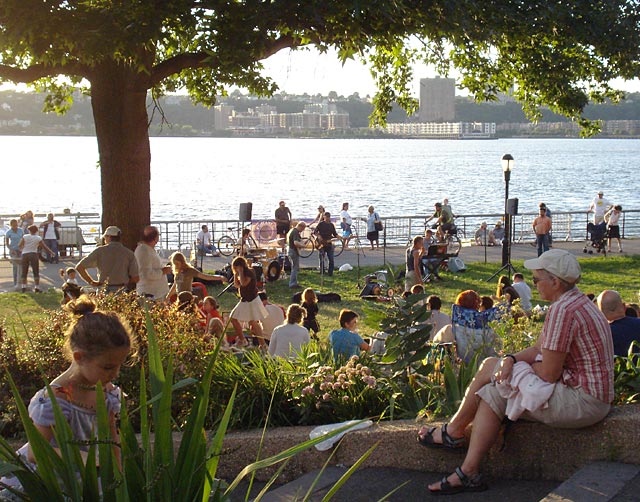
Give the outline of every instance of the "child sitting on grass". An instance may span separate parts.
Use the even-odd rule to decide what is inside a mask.
[[[312,288],[306,288],[302,294],[302,301],[300,306],[304,308],[306,312],[303,322],[303,326],[308,329],[311,334],[312,338],[317,339],[317,334],[320,330],[320,326],[317,317],[318,312],[319,312],[317,296]]]
[[[217,337],[221,336],[224,330],[224,325],[223,318],[219,311],[219,305],[216,299],[212,296],[208,296],[203,299],[202,309],[206,317],[205,321],[206,333],[209,335],[214,335]]]
[[[59,271],[60,276],[65,281],[62,287],[63,297],[62,304],[65,304],[80,297],[82,293],[82,289],[80,287],[77,282],[76,275],[76,271],[74,267],[70,267],[65,270],[61,268]]]

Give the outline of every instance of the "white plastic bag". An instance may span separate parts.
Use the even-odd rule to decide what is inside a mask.
[[[352,420],[339,423],[321,425],[315,428],[310,432],[310,439],[314,439],[326,435],[331,432],[341,428],[350,424],[354,424],[352,427],[330,438],[315,445],[315,448],[320,451],[325,451],[329,449],[337,442],[348,432],[363,429],[370,427],[373,423],[370,419],[362,422],[357,420]]]
[[[350,264],[346,263],[339,267],[339,271],[341,272],[345,272],[353,270],[353,268]]]

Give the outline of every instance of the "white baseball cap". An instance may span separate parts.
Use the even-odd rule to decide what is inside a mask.
[[[581,268],[575,256],[568,251],[554,248],[544,253],[537,258],[524,261],[525,268],[532,270],[544,270],[561,279],[572,284],[576,284],[579,280],[581,276]]]
[[[121,230],[116,226],[110,226],[105,229],[105,230],[103,234],[103,238],[107,236],[118,236],[121,234]]]

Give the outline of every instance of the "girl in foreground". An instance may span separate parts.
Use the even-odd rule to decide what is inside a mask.
[[[104,392],[112,439],[115,443],[119,442],[116,420],[120,410],[121,390],[111,382],[118,376],[121,366],[129,356],[132,349],[130,330],[124,321],[115,313],[97,311],[95,303],[85,295],[69,303],[64,308],[76,317],[65,334],[65,352],[71,363],[67,370],[53,380],[50,385],[63,414],[70,426],[74,440],[79,442],[92,440],[97,434],[97,420],[96,385],[102,385]],[[39,432],[56,448],[53,430],[55,422],[52,403],[46,387],[36,392],[29,405],[29,414]],[[28,443],[17,452],[34,464],[35,459]],[[8,478],[1,481],[15,487],[20,486],[16,478]],[[90,446],[80,444],[85,456]],[[115,449],[117,461],[120,462],[119,450]]]

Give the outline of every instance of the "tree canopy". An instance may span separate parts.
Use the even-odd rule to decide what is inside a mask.
[[[491,99],[499,92],[513,91],[531,118],[537,118],[541,104],[580,122],[588,133],[592,125],[581,116],[588,101],[618,100],[622,96],[609,83],[615,78],[631,79],[639,75],[640,8],[636,0],[419,0],[43,0],[2,0],[0,7],[0,80],[27,83],[48,94],[47,110],[63,111],[71,105],[71,90],[81,88],[91,95],[99,149],[103,189],[103,224],[121,224],[128,244],[134,243],[142,226],[150,220],[150,155],[146,98],[185,88],[195,101],[210,105],[229,85],[239,86],[259,95],[269,95],[277,90],[273,81],[262,73],[261,61],[282,49],[314,45],[322,51],[335,46],[341,58],[360,58],[370,67],[378,85],[372,121],[382,122],[395,101],[411,111],[417,105],[409,90],[413,77],[410,64],[416,58],[435,65],[443,75],[455,67],[462,75],[459,85],[467,88],[479,99]]]

